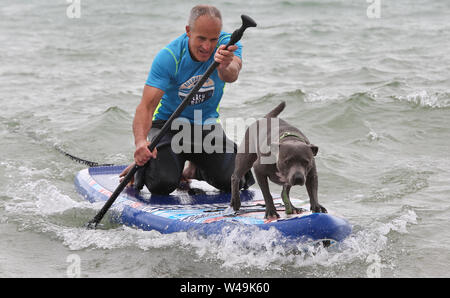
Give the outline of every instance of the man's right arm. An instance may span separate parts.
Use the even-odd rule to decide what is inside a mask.
[[[151,144],[147,141],[147,137],[152,125],[152,121],[153,115],[164,93],[161,89],[145,85],[141,101],[137,107],[133,123],[133,130],[136,148],[134,156],[136,164],[143,165],[151,158],[156,158],[156,151],[152,153],[148,150],[148,145]]]

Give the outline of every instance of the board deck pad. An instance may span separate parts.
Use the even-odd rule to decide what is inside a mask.
[[[345,219],[331,214],[313,213],[309,211],[309,202],[291,198],[292,205],[302,210],[301,214],[286,215],[284,205],[279,195],[273,194],[275,205],[280,218],[275,220],[265,219],[265,204],[261,191],[257,189],[241,190],[241,209],[236,213],[230,206],[231,194],[220,191],[202,181],[192,180],[189,190],[182,190],[178,189],[169,195],[159,195],[151,194],[145,186],[140,192],[131,187],[126,187],[116,200],[111,209],[115,214],[114,218],[124,224],[137,227],[146,230],[157,230],[163,233],[167,233],[197,229],[207,234],[220,232],[226,226],[239,224],[256,226],[263,229],[274,227],[287,237],[318,239],[331,239],[339,241],[345,238],[351,231],[351,227]],[[79,172],[74,180],[78,192],[91,202],[106,201],[119,184],[119,175],[127,166],[104,166],[85,169]]]

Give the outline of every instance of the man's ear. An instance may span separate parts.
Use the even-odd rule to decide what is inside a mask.
[[[185,28],[187,36],[190,37],[191,37],[191,32],[189,24],[188,26],[187,24]]]
[[[311,144],[309,145],[313,153],[313,156],[316,156],[318,152],[319,149],[318,146],[314,145],[315,144]]]

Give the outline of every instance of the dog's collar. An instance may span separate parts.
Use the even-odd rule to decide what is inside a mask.
[[[306,139],[303,137],[297,134],[290,132],[285,132],[280,136],[279,140],[281,140],[287,137],[295,137],[302,141],[302,142],[307,143]]]

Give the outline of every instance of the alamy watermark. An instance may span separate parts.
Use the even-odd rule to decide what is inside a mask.
[[[79,255],[75,254],[71,254],[67,256],[66,261],[66,262],[70,264],[67,266],[66,273],[67,277],[72,278],[77,278],[81,277],[81,259]]]
[[[66,0],[66,2],[70,4],[69,5],[66,9],[66,16],[71,19],[77,18],[81,18],[81,0]],[[381,0],[366,0],[366,2],[370,4],[367,8],[366,13],[367,17],[373,19],[373,18],[377,18],[377,19],[381,17]]]
[[[381,17],[381,0],[366,0],[367,3],[371,3],[370,4],[367,9],[366,12],[367,17],[373,19],[373,18],[377,18],[377,19]]]
[[[245,141],[245,145],[238,146],[237,153],[259,153],[261,157],[261,163],[266,164],[272,164],[276,162],[276,157],[278,153],[279,140],[280,136],[279,131],[279,118],[264,118],[260,119],[250,118],[227,118],[219,124],[215,119],[202,119],[202,110],[194,110],[194,116],[193,123],[187,119],[181,117],[174,120],[171,125],[171,129],[175,132],[171,140],[171,148],[173,152],[177,154],[184,153],[235,153],[234,143],[224,137],[224,132],[227,131],[234,135],[237,145]],[[236,141],[236,136],[242,138]],[[204,123],[202,124],[193,124],[195,123]]]
[[[381,258],[376,254],[372,254],[368,256],[366,260],[367,263],[371,263],[371,265],[369,265],[366,271],[367,277],[372,278],[380,278],[381,276],[381,268],[383,267],[381,263]]]
[[[71,19],[78,18],[82,17],[81,16],[81,0],[66,0],[67,3],[69,3],[69,5],[66,9],[66,16]]]

